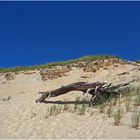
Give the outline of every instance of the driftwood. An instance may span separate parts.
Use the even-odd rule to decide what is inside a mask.
[[[113,86],[112,83],[100,82],[91,83],[83,82],[78,82],[69,84],[65,86],[61,86],[60,88],[50,91],[44,92],[38,92],[43,95],[35,101],[37,102],[35,103],[40,102],[44,102],[45,99],[49,97],[55,97],[60,95],[65,94],[71,91],[80,91],[85,94],[85,93],[88,94],[92,95],[91,99],[91,103],[92,102],[98,97],[101,95],[105,94],[109,97],[112,94],[117,95],[119,94],[120,96],[120,91],[119,91],[121,88],[122,87],[129,85],[130,82],[134,82],[133,81],[129,81],[129,82]]]

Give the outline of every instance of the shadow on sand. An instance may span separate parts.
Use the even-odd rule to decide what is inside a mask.
[[[90,101],[45,101],[42,103],[51,104],[63,104],[61,105],[66,104],[90,104]]]

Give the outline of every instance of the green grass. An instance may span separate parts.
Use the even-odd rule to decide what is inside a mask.
[[[137,60],[136,63],[140,63],[140,60]]]
[[[90,55],[92,56],[87,56],[76,59],[71,60],[67,61],[58,62],[54,62],[46,64],[39,65],[29,66],[20,66],[9,68],[0,68],[0,73],[13,72],[25,71],[30,70],[34,70],[46,68],[50,69],[51,68],[57,66],[62,66],[69,65],[69,64],[81,62],[86,61],[93,62],[91,61],[102,60],[113,58],[119,58],[115,56],[101,55]]]

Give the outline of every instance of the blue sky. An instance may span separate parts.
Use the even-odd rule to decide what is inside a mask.
[[[113,55],[117,55],[125,59],[131,60],[135,60],[140,59],[140,2],[0,2],[0,67],[4,67],[21,66],[29,65],[42,64],[53,61],[60,61],[67,60],[80,57],[87,55],[96,55],[100,54]]]

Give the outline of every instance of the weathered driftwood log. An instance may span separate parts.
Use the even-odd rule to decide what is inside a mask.
[[[93,101],[97,96],[97,95],[99,96],[105,93],[108,95],[106,96],[110,96],[111,93],[118,94],[119,92],[120,94],[119,89],[124,86],[129,85],[130,82],[133,82],[131,81],[126,83],[125,83],[114,86],[112,86],[112,83],[100,82],[90,83],[84,82],[80,82],[72,83],[54,90],[45,92],[38,92],[43,95],[35,101],[37,102],[35,103],[40,102],[44,102],[44,100],[48,97],[55,97],[60,95],[65,94],[71,91],[80,91],[84,93],[84,94],[86,93],[92,95],[91,101]]]

